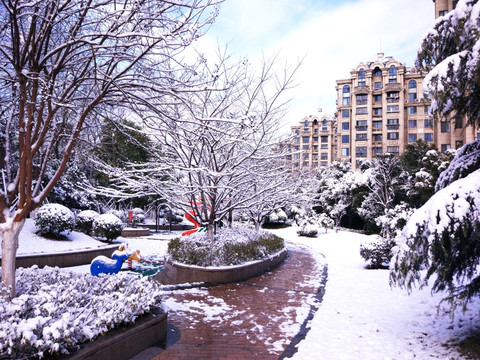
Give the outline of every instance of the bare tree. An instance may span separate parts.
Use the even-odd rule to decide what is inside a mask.
[[[145,124],[155,136],[163,151],[158,161],[143,167],[134,166],[130,172],[117,173],[120,189],[160,195],[174,206],[184,211],[193,211],[197,221],[206,227],[212,241],[215,225],[219,220],[227,217],[235,209],[240,209],[253,201],[262,192],[253,185],[252,173],[260,161],[273,161],[281,155],[275,155],[272,150],[277,141],[277,129],[283,118],[288,100],[283,94],[293,86],[293,79],[296,69],[283,66],[278,70],[278,58],[264,59],[256,72],[246,60],[232,63],[224,53],[220,53],[215,65],[210,65],[208,60],[200,57],[202,66],[195,69],[199,77],[204,81],[203,90],[172,96],[172,106],[162,106],[150,110],[145,118]]]
[[[209,11],[219,1],[211,0],[134,0],[117,1],[111,0],[35,0],[26,2],[21,0],[0,0],[0,117],[1,135],[0,151],[2,159],[3,186],[0,192],[0,233],[2,237],[2,275],[3,295],[15,296],[15,259],[19,233],[28,214],[40,205],[62,175],[79,136],[89,121],[93,121],[98,114],[111,112],[113,107],[130,107],[135,99],[146,93],[170,92],[184,86],[172,81],[165,63],[197,37],[216,15],[216,11]],[[60,154],[60,160],[53,176],[44,187],[42,181],[47,164],[53,152]]]

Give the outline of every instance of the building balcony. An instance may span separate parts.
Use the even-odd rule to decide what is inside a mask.
[[[384,88],[386,92],[395,91],[401,91],[402,89],[402,88],[401,84],[397,82],[392,82],[394,83],[389,83],[385,84]]]
[[[355,95],[362,94],[368,94],[370,90],[369,86],[365,85],[359,85],[354,88],[354,93]]]
[[[396,125],[387,125],[387,130],[397,130],[399,129],[399,125],[398,124]]]
[[[368,127],[366,126],[357,126],[355,127],[357,131],[367,131]]]

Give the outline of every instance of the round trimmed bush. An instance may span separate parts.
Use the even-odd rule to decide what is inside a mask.
[[[84,210],[77,214],[76,221],[76,228],[82,232],[89,235],[92,233],[93,225],[94,220],[100,215],[95,211],[91,210]]]
[[[107,241],[111,241],[115,239],[121,235],[123,230],[123,223],[119,218],[112,214],[102,214],[97,217],[93,222],[93,227],[92,225],[94,235],[106,238]]]
[[[47,204],[40,207],[34,219],[38,234],[54,238],[60,238],[62,232],[70,232],[74,229],[75,223],[75,218],[73,212],[65,206],[59,204],[51,203],[52,204]]]

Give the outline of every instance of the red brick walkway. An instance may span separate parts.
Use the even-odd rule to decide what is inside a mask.
[[[287,356],[293,350],[292,341],[301,330],[305,333],[305,320],[319,304],[319,290],[322,286],[323,265],[317,263],[308,250],[298,247],[290,248],[289,258],[278,268],[262,276],[240,283],[190,289],[176,290],[167,293],[164,300],[169,307],[168,322],[180,331],[180,337],[177,342],[151,358],[156,360],[167,359],[275,359]]]

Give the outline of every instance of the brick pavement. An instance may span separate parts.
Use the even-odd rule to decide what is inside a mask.
[[[280,267],[261,276],[239,283],[189,289],[176,290],[166,293],[164,300],[169,307],[168,324],[180,331],[180,339],[159,353],[141,357],[154,360],[171,359],[232,359],[277,359],[290,356],[295,350],[294,346],[307,333],[307,318],[311,318],[318,307],[320,301],[326,275],[323,263],[318,265],[307,249],[292,245],[289,250],[289,257]]]

